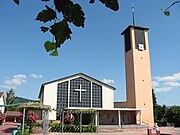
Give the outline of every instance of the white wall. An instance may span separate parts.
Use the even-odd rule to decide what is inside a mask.
[[[3,95],[0,99],[0,105],[4,105]],[[1,112],[4,113],[4,109],[6,109],[4,107],[0,107]]]
[[[114,108],[114,90],[108,88],[104,86],[102,86],[102,107],[105,108]]]
[[[50,105],[51,107],[51,109],[56,109],[57,107],[56,108],[57,104],[57,86],[58,88],[57,84],[60,82],[53,82],[55,83],[51,83],[44,86],[44,102],[42,102],[46,105]],[[53,112],[49,112],[49,120],[56,120],[56,111],[51,111]]]

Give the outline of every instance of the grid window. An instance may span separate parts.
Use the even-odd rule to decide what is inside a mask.
[[[97,108],[102,108],[102,86],[98,85],[94,83],[92,83],[92,107]]]
[[[90,107],[91,97],[91,82],[81,77],[75,79],[72,79],[70,82],[70,101],[69,106],[72,107]],[[75,89],[80,89],[80,85],[81,85],[81,89],[83,89],[86,91],[81,91],[81,103],[80,100],[80,93],[79,91],[75,91]]]
[[[57,106],[56,119],[59,119],[60,117],[60,110],[67,107],[67,104],[68,100],[67,102],[68,98],[68,81],[64,82],[58,84],[57,93]]]

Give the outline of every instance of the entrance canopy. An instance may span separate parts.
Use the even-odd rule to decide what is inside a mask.
[[[106,122],[106,125],[108,121],[115,125],[118,124],[121,128],[122,124],[126,124],[124,122],[124,112],[128,112],[132,114],[133,114],[135,115],[128,118],[127,119],[131,121],[130,118],[133,119],[135,123],[137,124],[143,125],[142,124],[142,110],[145,110],[141,108],[89,108],[73,107],[69,107],[67,108],[63,108],[66,110],[72,111],[72,112],[76,110],[90,110],[90,109],[94,110],[95,116],[95,125],[97,126],[102,124],[102,118],[104,122],[104,125]],[[137,120],[134,120],[134,119],[138,119],[139,122],[137,123]],[[102,115],[105,114],[104,116]],[[109,115],[108,113],[109,111]],[[128,121],[127,123],[129,123]]]
[[[91,109],[99,111],[100,110],[114,111],[141,111],[145,109],[139,108],[88,108],[74,107],[67,107],[69,108],[65,108],[65,110],[87,110]]]
[[[19,108],[17,109],[23,110],[23,121],[22,130],[22,134],[24,134],[24,128],[25,118],[25,114],[26,110],[42,110],[43,112],[43,133],[44,135],[48,135],[48,114],[49,116],[48,111],[52,108],[48,105],[45,105],[41,103],[37,102],[38,103],[32,102],[28,102],[30,103],[23,103],[17,107]]]

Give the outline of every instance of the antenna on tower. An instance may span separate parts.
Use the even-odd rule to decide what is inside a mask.
[[[134,26],[135,24],[135,14],[133,2],[132,3],[132,22]]]

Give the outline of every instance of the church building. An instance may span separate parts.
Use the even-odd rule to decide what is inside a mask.
[[[68,110],[70,111],[84,109],[92,109],[96,111],[95,122],[96,125],[117,125],[121,126],[123,122],[123,124],[134,124],[154,126],[152,94],[151,80],[150,61],[149,53],[148,34],[148,28],[130,25],[121,34],[124,35],[125,47],[125,55],[126,77],[126,92],[127,102],[118,102],[114,103],[114,94],[115,88],[96,79],[83,73],[79,73],[62,78],[42,84],[39,95],[40,102],[46,105],[50,105],[50,107],[55,110],[49,113],[49,120],[60,120],[61,116],[61,110]],[[87,120],[81,123],[83,124],[88,125]],[[87,119],[87,115],[85,115],[83,120]]]

